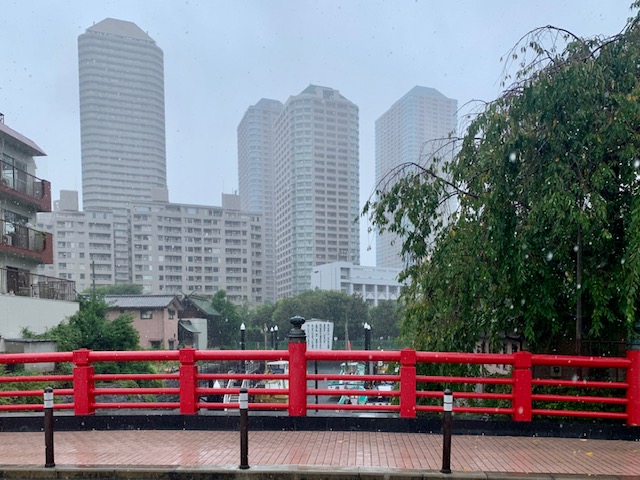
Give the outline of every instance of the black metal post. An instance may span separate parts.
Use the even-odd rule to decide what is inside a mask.
[[[240,348],[241,350],[245,350],[246,346],[246,338],[245,325],[243,322],[240,327]],[[246,360],[243,358],[241,361],[241,371],[243,374],[246,373]]]
[[[44,390],[44,422],[45,444],[45,467],[50,468],[55,466],[54,457],[54,429],[53,406],[53,387],[46,387]]]
[[[443,456],[441,473],[447,474],[451,474],[450,462],[451,458],[451,443],[453,396],[451,390],[446,389],[444,393],[443,436]]]
[[[240,426],[240,462],[239,469],[246,469],[250,468],[248,461],[248,390],[245,388],[241,388],[239,396]]]
[[[272,327],[270,328],[271,340],[271,349],[274,350],[275,350],[275,334],[274,327]]]
[[[371,326],[367,323],[364,324],[365,334],[365,350],[367,351],[371,350]],[[367,374],[370,375],[372,374],[372,363],[370,359],[367,363]],[[373,382],[367,382],[371,385],[373,385]]]
[[[278,326],[276,326],[278,325],[274,326],[274,350],[278,350]]]

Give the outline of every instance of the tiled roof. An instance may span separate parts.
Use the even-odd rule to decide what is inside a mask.
[[[214,316],[221,316],[221,314],[211,305],[211,301],[212,300],[195,295],[192,294],[187,297],[193,304],[206,314]]]
[[[175,295],[105,295],[105,300],[109,305],[115,308],[163,308],[169,306],[173,301],[178,299]]]

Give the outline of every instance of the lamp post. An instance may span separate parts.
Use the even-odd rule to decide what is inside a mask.
[[[246,347],[246,328],[244,323],[242,323],[240,327],[240,349],[244,351]],[[241,369],[242,373],[246,373],[246,360],[243,358],[241,361]]]
[[[270,331],[271,339],[271,349],[274,350],[275,348],[275,340],[274,331],[274,327],[271,327],[269,331]]]
[[[371,350],[371,325],[366,322],[364,324],[364,332],[365,336],[364,349],[367,351]],[[370,359],[367,363],[367,374],[370,375],[372,374],[372,363]],[[373,382],[368,382],[371,383]]]
[[[274,331],[274,349],[277,350],[278,350],[278,327],[276,324],[273,329]]]

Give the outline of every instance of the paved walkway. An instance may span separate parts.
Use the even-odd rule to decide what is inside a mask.
[[[439,471],[442,465],[442,435],[374,432],[350,432],[254,431],[249,433],[249,462],[251,469],[236,472],[246,472],[271,471],[269,478],[286,478],[272,471],[299,472],[297,478],[327,478],[327,472],[344,472],[343,478],[357,478],[367,472],[368,478],[390,478],[389,471],[398,477],[425,478]],[[640,442],[626,441],[527,437],[469,436],[453,436],[451,466],[456,478],[507,478],[512,474],[549,478],[564,475],[640,478]],[[236,471],[240,460],[239,432],[224,431],[188,431],[156,430],[152,431],[80,431],[55,433],[55,460],[57,469],[140,469],[150,467],[156,470],[197,469],[201,471]],[[40,469],[45,461],[44,433],[0,433],[0,478],[28,478],[23,472]],[[325,472],[320,476],[313,477],[311,471]],[[375,472],[386,474],[376,477]]]

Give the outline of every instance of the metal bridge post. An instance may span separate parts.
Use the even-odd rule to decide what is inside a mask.
[[[630,426],[636,426],[640,425],[640,321],[634,325],[635,337],[630,341],[627,348],[626,357],[632,362],[627,370],[626,375],[626,383],[628,384],[626,396],[627,400],[626,412],[627,416],[626,424]]]
[[[306,416],[307,410],[307,380],[306,376],[307,372],[306,357],[306,333],[301,327],[305,322],[305,318],[296,315],[289,320],[293,326],[289,334],[288,348],[289,352],[289,416]]]
[[[409,349],[402,349],[400,356],[400,361],[401,365],[400,372],[400,417],[405,418],[416,418],[416,393],[417,389],[416,382],[416,369],[417,355],[415,350]]]
[[[514,421],[529,422],[532,420],[532,373],[531,369],[532,363],[532,356],[530,352],[525,351],[521,351],[514,354],[514,368],[512,374],[513,382],[513,399],[512,403],[514,411],[512,417]]]
[[[197,402],[198,398],[196,391],[198,385],[197,378],[198,369],[195,363],[195,348],[188,347],[180,350],[179,355],[180,365],[179,369],[180,401],[180,414],[196,414],[198,410]]]
[[[89,362],[89,358],[90,350],[86,349],[81,349],[73,352],[73,361],[74,365],[73,374],[73,383],[74,411],[75,415],[89,415],[95,413],[94,377],[94,368]]]

